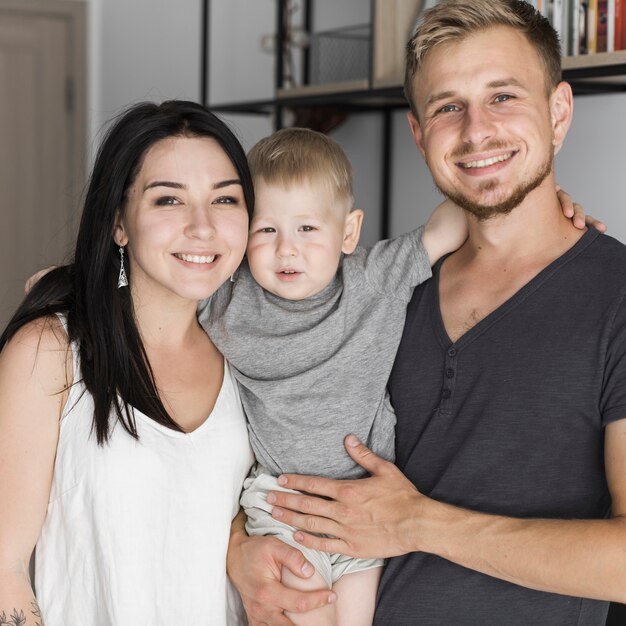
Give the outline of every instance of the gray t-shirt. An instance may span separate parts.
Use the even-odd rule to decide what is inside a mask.
[[[393,460],[395,417],[385,388],[401,336],[408,302],[415,286],[431,276],[429,260],[421,241],[422,228],[396,239],[382,241],[369,249],[359,248],[351,255],[345,256],[333,281],[320,293],[300,301],[285,300],[264,290],[253,279],[246,261],[241,265],[234,282],[228,283],[199,307],[199,319],[214,343],[229,362],[238,384],[249,427],[250,441],[258,461],[276,475],[288,472],[347,478],[363,476],[363,471],[345,452],[342,439],[352,432],[384,458]]]

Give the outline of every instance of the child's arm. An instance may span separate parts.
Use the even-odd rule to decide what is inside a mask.
[[[430,261],[433,266],[440,257],[459,248],[468,237],[468,220],[465,212],[450,200],[446,199],[434,211],[424,226],[422,242]]]
[[[447,198],[433,212],[424,227],[422,242],[427,252],[432,266],[442,256],[459,248],[467,238],[468,232],[468,224],[465,212]],[[587,226],[592,226],[601,232],[606,232],[606,225],[591,216],[586,216],[582,206],[573,202],[570,195],[557,187],[557,194],[563,214],[570,219],[576,228],[583,229]]]

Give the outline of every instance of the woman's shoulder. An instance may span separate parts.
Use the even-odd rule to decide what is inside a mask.
[[[61,392],[71,386],[72,358],[68,336],[61,320],[56,315],[38,318],[22,326],[4,346],[0,355],[0,376],[6,383],[7,379],[16,382],[32,384],[40,387],[43,392],[55,394]]]

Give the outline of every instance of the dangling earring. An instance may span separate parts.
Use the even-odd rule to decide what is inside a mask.
[[[119,248],[120,258],[120,269],[118,279],[118,288],[125,287],[129,285],[124,266],[124,247],[120,246]]]

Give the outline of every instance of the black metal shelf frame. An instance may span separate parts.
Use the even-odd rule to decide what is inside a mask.
[[[202,0],[201,56],[201,93],[202,103],[216,112],[261,115],[273,115],[275,130],[283,128],[283,110],[298,108],[325,108],[347,111],[353,113],[364,113],[379,112],[382,117],[381,176],[381,212],[380,235],[383,239],[390,236],[391,184],[391,166],[393,150],[393,111],[409,109],[401,86],[375,89],[373,75],[374,29],[370,49],[370,63],[369,88],[365,89],[305,94],[253,101],[209,104],[209,51],[210,0]],[[575,95],[626,92],[626,63],[564,69],[562,78],[571,83]],[[277,0],[276,26],[275,85],[276,94],[282,89],[284,43],[285,39],[285,22],[284,5],[281,0]],[[307,32],[311,32],[312,18],[312,0],[303,0],[304,27]],[[303,52],[303,65],[302,72],[304,84],[308,84],[309,53],[307,48]],[[375,22],[375,0],[370,0],[372,25]]]

